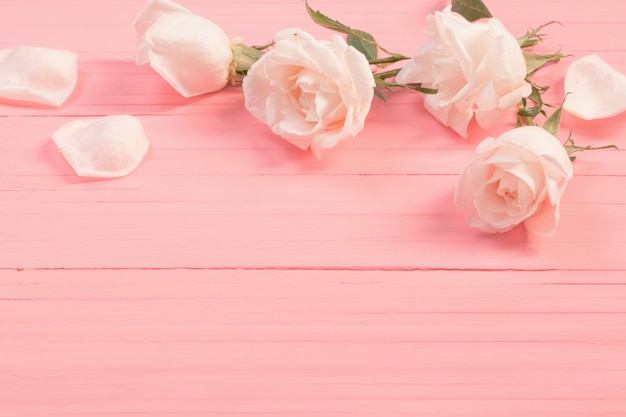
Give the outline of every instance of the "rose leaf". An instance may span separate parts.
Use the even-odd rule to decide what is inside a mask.
[[[452,0],[451,5],[451,10],[461,15],[466,19],[471,22],[484,18],[489,18],[493,17],[492,15],[484,3],[480,0]]]
[[[358,30],[353,31],[359,36],[355,36],[350,33],[347,38],[347,43],[352,46],[360,52],[364,54],[368,61],[375,60],[377,59],[378,52],[378,48],[375,41],[373,36],[369,33]]]

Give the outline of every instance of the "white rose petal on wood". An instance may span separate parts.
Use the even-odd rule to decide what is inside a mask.
[[[62,126],[52,135],[52,139],[62,154],[79,176],[103,178],[112,178],[124,176],[135,170],[142,160],[149,147],[149,142],[139,118],[128,115],[116,115],[97,118],[81,119],[70,122]]]
[[[77,55],[69,51],[29,46],[22,46],[12,49],[0,49],[0,98],[13,101],[33,102],[57,107],[64,103],[71,94],[77,84]]]
[[[588,120],[599,119],[614,116],[626,110],[626,76],[617,70],[597,55],[593,54],[577,60],[572,63],[566,72],[564,85],[565,93],[569,93],[564,104],[564,109],[577,117]]]

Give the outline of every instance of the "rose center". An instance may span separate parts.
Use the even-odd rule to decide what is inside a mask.
[[[503,200],[506,206],[510,208],[519,208],[518,191],[516,190],[512,190],[507,187],[498,187],[497,193]]]

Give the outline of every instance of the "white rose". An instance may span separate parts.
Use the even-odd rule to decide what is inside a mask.
[[[310,34],[298,29],[289,29],[277,33],[275,37],[275,47],[260,58],[252,67],[243,81],[246,108],[260,121],[271,127],[272,131],[303,150],[310,148],[316,157],[320,158],[323,151],[357,135],[362,129],[373,98],[375,82],[366,57],[349,45],[340,36],[335,36],[332,42],[315,40]]]
[[[219,90],[226,86],[230,78],[233,55],[230,40],[220,27],[210,21],[191,12],[185,8],[169,0],[149,0],[135,21],[135,28],[138,41],[136,60],[137,65],[149,64],[185,98]]]
[[[429,29],[426,34],[433,40],[421,48],[396,77],[397,82],[404,84],[421,83],[424,87],[437,88],[438,93],[425,96],[424,103],[427,110],[443,124],[450,127],[462,136],[466,136],[468,124],[474,115],[481,128],[490,128],[498,121],[503,112],[531,93],[531,85],[525,81],[526,73],[526,66],[522,51],[515,37],[507,31],[501,22],[494,17],[484,22],[470,22],[460,15],[447,8],[428,17]]]
[[[573,173],[572,165],[566,150],[556,138],[544,129],[534,126],[525,126],[508,131],[496,139],[488,137],[476,147],[479,155],[462,173],[457,185],[455,196],[455,203],[458,208],[468,210],[466,221],[468,225],[485,232],[505,232],[524,222],[527,231],[541,235],[551,236],[555,233],[559,218],[559,202]]]

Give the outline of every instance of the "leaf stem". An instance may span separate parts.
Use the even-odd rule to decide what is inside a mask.
[[[376,65],[393,63],[401,61],[410,59],[410,57],[408,57],[401,55],[396,54],[391,56],[383,58],[374,59],[368,61],[370,65]]]
[[[388,78],[394,77],[399,73],[400,69],[395,69],[391,70],[374,74],[376,76],[375,77],[385,80]]]

